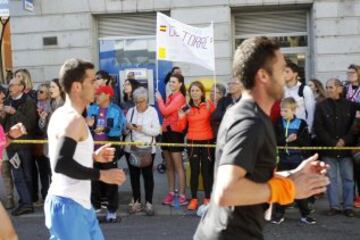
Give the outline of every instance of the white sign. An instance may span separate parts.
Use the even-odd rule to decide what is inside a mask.
[[[134,74],[134,78],[137,80],[142,79],[147,79],[147,69],[145,68],[131,68],[129,69],[125,69],[125,76],[128,76],[129,73],[133,73]]]
[[[204,67],[210,70],[214,71],[215,69],[214,42],[213,25],[202,28],[193,27],[182,23],[163,14],[157,12],[157,59],[164,60],[193,63]]]
[[[7,0],[0,0],[0,17],[9,17],[10,13],[9,12],[9,1]]]
[[[24,0],[24,9],[29,11],[32,12],[33,12],[34,8],[34,5],[33,0]]]

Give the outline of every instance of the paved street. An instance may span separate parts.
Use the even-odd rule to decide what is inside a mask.
[[[280,225],[267,224],[265,239],[270,240],[280,239],[295,240],[305,239],[310,240],[340,240],[353,240],[360,239],[360,212],[357,212],[357,217],[353,218],[347,218],[343,216],[328,217],[324,215],[326,200],[321,200],[319,205],[320,209],[317,214],[314,215],[318,221],[318,224],[311,226],[299,223],[297,209],[290,209],[286,216],[286,221]],[[199,218],[187,213],[180,215],[180,211],[170,215],[164,215],[152,217],[142,216],[123,216],[120,224],[103,224],[102,228],[107,239],[132,239],[140,240],[144,239],[148,240],[167,239],[178,240],[191,238],[196,228]],[[27,239],[36,240],[45,239],[49,236],[44,224],[44,220],[41,213],[39,212],[31,216],[25,216],[14,219],[14,223],[21,239]]]
[[[130,239],[139,240],[144,239],[148,240],[167,239],[178,240],[187,239],[191,239],[199,220],[194,214],[183,209],[176,209],[159,204],[166,192],[166,175],[160,174],[154,169],[155,182],[154,203],[157,216],[153,217],[147,217],[142,214],[129,216],[127,213],[127,205],[131,198],[130,184],[128,180],[123,187],[119,187],[119,199],[120,203],[119,212],[122,217],[122,222],[117,224],[103,224],[102,228],[107,239]],[[332,217],[326,216],[327,204],[326,199],[322,199],[316,203],[317,212],[314,216],[318,221],[318,224],[311,226],[299,223],[299,217],[297,209],[288,209],[285,222],[280,225],[267,224],[266,231],[265,240],[285,239],[288,240],[298,240],[303,239],[310,240],[314,239],[335,240],[355,240],[360,239],[360,212],[358,209],[356,218],[347,218],[341,215]],[[13,218],[15,227],[21,239],[37,240],[48,238],[48,232],[44,225],[44,220],[42,208],[36,208],[36,212],[30,215]],[[3,198],[3,190],[2,181],[0,181],[0,198]],[[119,161],[119,167],[126,168],[124,161]],[[156,165],[160,163],[160,159],[156,159]]]

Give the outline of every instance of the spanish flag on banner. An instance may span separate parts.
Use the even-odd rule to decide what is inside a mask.
[[[158,12],[157,14],[156,37],[156,42],[157,60],[160,60],[176,62],[185,62],[199,65],[212,71],[216,70],[215,69],[214,40],[214,33],[213,24],[206,27],[202,27],[200,28],[187,25]],[[197,42],[193,40],[197,38]]]
[[[166,32],[167,30],[167,26],[165,25],[160,25],[160,29],[158,29],[162,32]]]
[[[166,57],[166,48],[162,47],[159,47],[158,50],[158,59],[162,60],[160,59],[166,59],[167,55]]]

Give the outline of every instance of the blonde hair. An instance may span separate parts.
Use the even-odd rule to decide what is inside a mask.
[[[282,99],[280,106],[282,108],[288,107],[292,109],[293,110],[295,110],[297,108],[297,104],[295,99],[292,97],[289,97]]]
[[[25,89],[33,89],[33,85],[30,72],[26,69],[19,69],[15,71],[14,75],[16,75],[18,72],[22,77],[22,81],[24,81],[25,85]]]

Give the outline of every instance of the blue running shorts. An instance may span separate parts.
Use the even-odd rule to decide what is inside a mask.
[[[101,230],[97,219],[96,214],[93,208],[89,209],[84,208],[83,206],[73,200],[69,198],[48,195],[46,199],[44,207],[45,217],[45,226],[49,229],[50,235],[50,240],[105,240]]]

